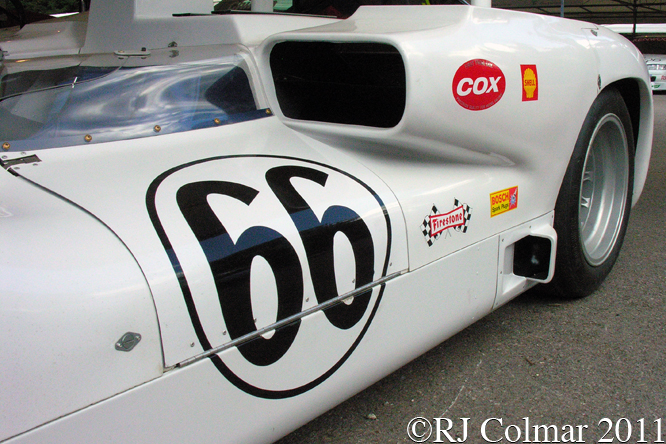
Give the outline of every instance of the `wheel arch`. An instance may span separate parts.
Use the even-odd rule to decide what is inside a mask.
[[[624,78],[608,85],[603,89],[614,88],[620,93],[628,109],[632,126],[634,141],[634,180],[632,206],[636,204],[642,192],[646,179],[651,151],[652,143],[654,118],[653,117],[653,103],[651,90],[642,79],[630,78]]]
[[[554,294],[566,298],[578,298],[586,296],[595,291],[611,271],[620,251],[630,213],[630,205],[637,196],[631,189],[636,182],[634,161],[637,157],[632,152],[631,142],[643,140],[642,132],[651,130],[651,126],[646,129],[639,95],[634,94],[640,85],[622,82],[617,82],[604,88],[591,105],[578,137],[557,198],[554,226],[558,236],[557,263],[554,278],[547,286]],[[600,155],[600,150],[610,155]],[[591,158],[591,166],[588,170],[588,162]],[[587,191],[583,193],[585,182]]]

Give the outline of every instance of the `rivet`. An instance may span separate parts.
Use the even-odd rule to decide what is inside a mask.
[[[5,150],[9,150],[11,146],[9,142],[4,142],[2,146],[3,149]]]
[[[159,125],[155,125],[154,128],[153,128],[155,132],[160,132],[161,130],[161,126]]]
[[[227,331],[223,331],[223,335],[226,336],[227,335]]]
[[[272,115],[272,111],[270,109],[266,109],[266,114],[270,115],[271,113]]]
[[[221,124],[221,120],[219,118],[215,118],[214,121],[214,122],[216,125],[220,125]]]
[[[92,136],[88,134],[87,136],[86,134],[84,138],[85,142],[91,142],[92,140]]]

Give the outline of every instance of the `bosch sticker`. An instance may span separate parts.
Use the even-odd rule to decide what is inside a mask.
[[[522,101],[534,101],[538,100],[538,81],[537,70],[536,65],[521,65],[522,91]]]
[[[436,240],[438,240],[443,233],[446,236],[450,235],[450,229],[462,233],[467,233],[468,226],[472,213],[472,209],[469,205],[459,202],[458,199],[454,199],[453,210],[446,212],[440,212],[434,204],[429,215],[425,217],[423,222],[420,227],[428,246],[432,246]]]
[[[492,217],[496,216],[514,209],[518,207],[518,187],[517,186],[490,194],[491,216]]]
[[[457,103],[468,110],[477,111],[488,109],[497,103],[502,97],[505,91],[505,78],[503,73],[499,67],[490,61],[481,59],[476,59],[468,62],[459,67],[454,76],[452,87],[453,95]]]
[[[333,167],[302,160],[269,156],[237,156],[207,159],[180,166],[164,173],[153,182],[147,197],[148,210],[178,279],[194,330],[203,350],[211,350],[231,341],[239,341],[238,345],[210,358],[219,372],[240,389],[259,397],[276,399],[294,396],[311,389],[332,375],[357,347],[373,319],[382,296],[383,286],[370,288],[342,301],[329,304],[333,299],[379,280],[387,274],[391,241],[391,224],[382,199],[362,181]],[[294,321],[270,330],[271,325],[289,319]],[[311,310],[306,322],[298,315]]]

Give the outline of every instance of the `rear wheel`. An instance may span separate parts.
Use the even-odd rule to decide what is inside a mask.
[[[633,189],[633,174],[634,138],[629,114],[624,101],[617,90],[610,89],[602,92],[594,102],[586,118],[576,144],[558,196],[555,211],[555,228],[558,234],[558,244],[556,270],[551,286],[559,296],[570,298],[584,297],[596,290],[611,270],[618,256],[626,230],[630,212]]]

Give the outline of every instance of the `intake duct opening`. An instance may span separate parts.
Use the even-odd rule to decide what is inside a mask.
[[[552,244],[551,240],[546,238],[534,236],[528,236],[515,243],[514,256],[513,271],[515,275],[537,280],[546,280],[549,274]]]
[[[302,42],[289,41],[276,44],[271,51],[270,64],[277,97],[281,111],[287,117],[293,119],[384,128],[395,127],[400,121],[405,111],[406,95],[406,77],[403,59],[395,47],[381,43],[358,43]]]

